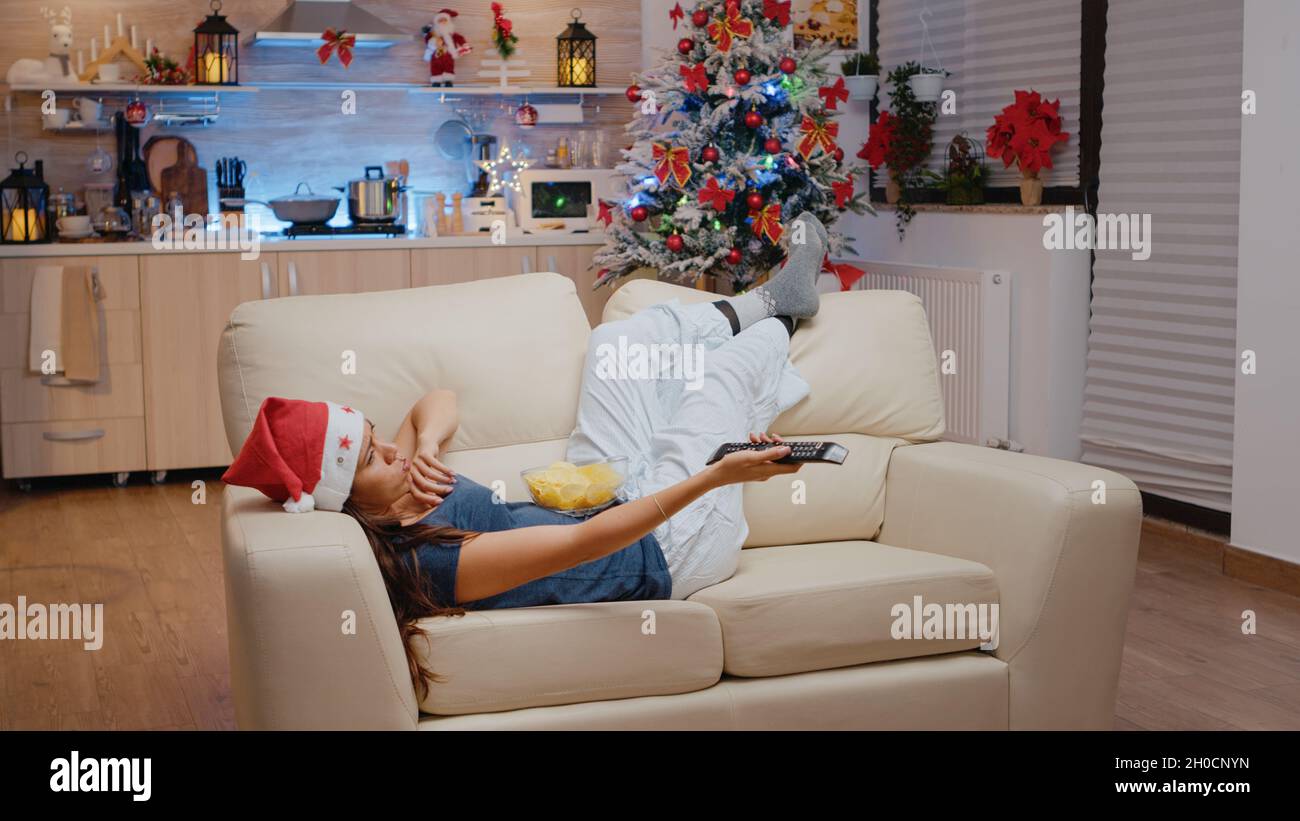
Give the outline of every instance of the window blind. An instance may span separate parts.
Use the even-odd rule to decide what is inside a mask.
[[[1042,175],[1047,186],[1076,186],[1079,182],[1079,139],[1081,27],[1082,13],[1081,0],[878,0],[878,40],[883,79],[891,68],[913,59],[927,66],[935,61],[928,46],[923,47],[922,10],[929,10],[926,20],[930,42],[941,66],[951,73],[944,87],[956,92],[956,114],[939,114],[935,129],[935,141],[929,169],[943,173],[947,143],[960,131],[984,144],[985,133],[1000,109],[1014,102],[1015,89],[1037,89],[1047,100],[1060,100],[1064,128],[1072,137],[1052,153],[1054,169]],[[988,158],[992,186],[1014,186],[1021,178],[1015,168],[1003,169],[1001,161]],[[882,85],[881,106],[888,108],[888,89]]]
[[[1101,214],[1151,214],[1153,251],[1147,261],[1134,260],[1128,250],[1096,251],[1083,426],[1083,461],[1119,470],[1151,493],[1224,511],[1230,510],[1235,370],[1237,366],[1235,312],[1242,75],[1242,0],[1111,0],[1108,16],[1098,207]]]

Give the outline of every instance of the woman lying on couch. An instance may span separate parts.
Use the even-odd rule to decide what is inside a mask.
[[[740,484],[795,472],[801,466],[774,462],[790,452],[778,437],[763,432],[779,414],[805,397],[810,389],[789,361],[789,342],[797,320],[817,313],[816,279],[826,252],[827,233],[819,220],[801,213],[786,266],[766,284],[737,297],[684,306],[677,301],[651,306],[626,319],[602,324],[591,333],[576,424],[565,457],[576,464],[616,456],[629,456],[628,501],[580,519],[526,502],[501,502],[489,488],[449,469],[440,458],[458,426],[455,394],[436,389],[415,404],[390,442],[358,410],[333,403],[267,398],[224,482],[257,488],[290,511],[341,510],[358,521],[371,544],[401,630],[413,679],[422,693],[434,676],[410,649],[420,619],[481,609],[620,600],[683,599],[734,574],[747,533]],[[610,352],[637,343],[667,345],[680,357],[697,350],[704,369],[693,382],[664,373],[648,378],[621,377],[601,365]],[[774,444],[765,450],[735,452],[709,466],[704,463],[721,443],[747,440]]]

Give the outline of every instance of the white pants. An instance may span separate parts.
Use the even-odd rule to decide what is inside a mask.
[[[747,441],[749,432],[764,432],[779,414],[805,397],[811,390],[789,360],[789,336],[782,323],[774,318],[763,319],[733,337],[728,321],[714,305],[703,303],[684,306],[677,300],[651,306],[626,319],[603,324],[591,332],[576,426],[568,442],[566,458],[573,463],[621,455],[629,456],[627,494],[635,499],[681,481],[702,470],[713,451],[724,442]],[[749,529],[743,515],[742,486],[735,484],[709,491],[654,530],[672,578],[672,599],[681,599],[733,575]],[[651,345],[660,345],[659,370],[638,371],[638,358],[645,362]]]

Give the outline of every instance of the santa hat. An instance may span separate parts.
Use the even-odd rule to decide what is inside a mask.
[[[453,18],[458,16],[458,12],[454,10],[447,8],[443,8],[438,11],[435,15],[447,15]]]
[[[352,408],[332,403],[268,397],[262,404],[249,435],[235,460],[222,477],[225,483],[256,488],[292,513],[307,512],[317,509],[339,511],[350,494],[364,432],[364,415]]]

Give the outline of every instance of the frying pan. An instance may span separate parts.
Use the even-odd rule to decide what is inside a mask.
[[[293,195],[274,198],[268,201],[251,199],[221,198],[221,204],[239,207],[252,203],[262,204],[270,208],[278,220],[298,225],[323,224],[333,217],[337,210],[340,201],[340,197],[315,195],[306,182],[299,182]],[[305,185],[308,194],[300,193]]]

